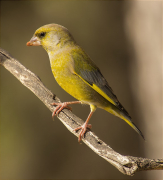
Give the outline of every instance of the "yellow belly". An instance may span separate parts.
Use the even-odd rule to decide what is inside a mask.
[[[57,76],[56,73],[53,73],[55,78],[57,82],[64,90],[75,98],[83,102],[90,102],[93,97],[92,96],[92,92],[91,94],[92,89],[83,81],[76,75],[70,72],[60,71],[62,72],[57,72]]]
[[[51,66],[53,74],[58,84],[68,93],[83,103],[91,105],[91,104],[102,108],[102,106],[108,106],[108,102],[110,104],[107,100],[96,91],[92,88],[78,76],[73,73],[73,61],[70,57],[69,54],[58,54],[54,56],[56,57],[54,58],[50,58],[54,60],[52,61],[51,62]]]

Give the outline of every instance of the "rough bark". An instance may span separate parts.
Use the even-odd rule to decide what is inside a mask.
[[[150,170],[158,170],[163,169],[163,159],[149,159],[145,158],[128,156],[124,156],[120,154],[115,151],[108,145],[98,138],[92,131],[88,131],[82,141],[97,154],[103,158],[114,166],[121,172],[124,174],[129,175],[135,175],[133,174],[139,171]],[[34,93],[48,108],[51,112],[53,112],[55,108],[51,104],[51,103],[56,102],[60,102],[59,98],[46,88],[41,81],[38,76],[37,76],[28,69],[26,68],[10,55],[9,53],[2,49],[0,49],[0,64],[3,66],[17,78],[20,82]],[[79,118],[75,116],[72,112],[66,109],[64,109],[57,116],[60,120],[67,128],[68,130],[76,136],[78,136],[79,132],[72,131],[75,127],[76,128],[82,124],[83,124],[83,121]]]

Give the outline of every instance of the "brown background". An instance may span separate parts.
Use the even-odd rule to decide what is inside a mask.
[[[70,101],[74,99],[58,86],[52,75],[47,54],[41,47],[27,47],[26,42],[30,40],[36,29],[43,25],[51,23],[58,23],[68,28],[78,43],[94,61],[99,67],[120,101],[128,111],[137,125],[142,131],[147,141],[145,143],[138,134],[123,121],[102,110],[98,109],[91,119],[92,129],[98,136],[118,152],[124,155],[138,156],[150,158],[162,158],[162,119],[162,82],[161,78],[162,74],[162,48],[161,44],[162,32],[162,3],[159,1],[90,1],[1,1],[1,47],[9,52],[25,66],[39,76],[45,85],[63,101]],[[140,172],[133,177],[125,176],[111,165],[91,151],[85,144],[79,144],[76,137],[71,134],[55,116],[55,121],[52,122],[51,113],[35,96],[7,71],[1,66],[0,104],[1,132],[1,171],[0,178],[5,179],[117,179],[162,179],[162,171]],[[73,105],[73,112],[84,120],[85,120],[89,112],[89,106]]]

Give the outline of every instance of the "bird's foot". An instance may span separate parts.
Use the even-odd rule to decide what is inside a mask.
[[[54,116],[59,114],[60,111],[62,111],[62,109],[66,108],[72,111],[72,108],[66,105],[71,104],[68,102],[64,102],[62,103],[52,103],[50,104],[54,106],[55,104],[56,106],[56,107],[53,113],[52,112],[52,117],[54,117]]]
[[[81,132],[79,134],[78,141],[79,143],[84,136],[84,134],[85,134],[87,129],[91,129],[92,127],[92,125],[91,124],[87,124],[86,122],[81,126],[79,127],[74,129],[74,131],[77,131],[81,129]]]

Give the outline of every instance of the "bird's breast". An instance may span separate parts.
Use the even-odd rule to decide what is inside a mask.
[[[103,97],[77,75],[74,73],[73,72],[74,67],[73,69],[74,63],[73,65],[73,60],[70,55],[66,55],[62,54],[63,55],[57,55],[50,59],[51,64],[51,68],[54,76],[57,82],[64,90],[75,98],[82,102],[86,104],[93,104],[98,106],[98,104],[103,103],[106,101]]]
[[[82,100],[82,93],[86,87],[88,85],[83,86],[83,83],[80,78],[73,73],[73,61],[69,55],[70,54],[59,54],[54,57],[56,58],[51,58],[50,60],[52,72],[58,84],[67,92],[74,97],[79,100]]]

